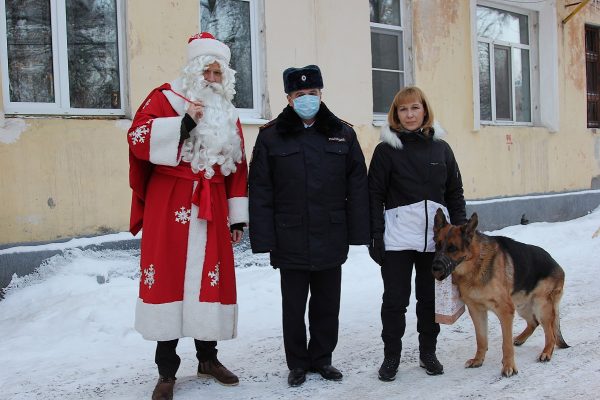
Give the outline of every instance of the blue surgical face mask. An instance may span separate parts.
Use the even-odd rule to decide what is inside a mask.
[[[320,105],[320,97],[315,95],[304,95],[299,97],[298,97],[293,100],[293,107],[295,111],[302,120],[309,120],[313,118],[317,113],[319,109]]]

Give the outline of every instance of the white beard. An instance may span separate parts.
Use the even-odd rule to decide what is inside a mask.
[[[190,138],[184,141],[181,152],[182,161],[190,162],[193,173],[204,171],[204,176],[208,179],[215,175],[214,165],[219,165],[222,174],[226,176],[236,171],[236,164],[242,160],[242,145],[237,126],[237,112],[234,106],[225,96],[223,86],[219,84],[209,83],[200,77],[200,79],[195,80],[192,87],[184,88],[187,97],[193,101],[198,100],[202,101],[204,105],[204,113],[198,124],[190,133]]]

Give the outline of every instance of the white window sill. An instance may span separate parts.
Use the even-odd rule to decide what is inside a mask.
[[[532,123],[522,123],[514,122],[506,121],[508,122],[500,121],[480,121],[480,125],[485,126],[492,126],[513,127],[523,127],[528,128],[537,126]]]
[[[374,114],[373,117],[372,125],[376,127],[380,127],[386,124],[387,122],[387,114]]]
[[[44,114],[40,113],[6,113],[4,117],[9,118],[36,119],[73,119],[96,120],[103,120],[101,119],[111,120],[122,119],[127,118],[125,114],[90,114],[86,115],[64,114],[60,114],[48,113]]]

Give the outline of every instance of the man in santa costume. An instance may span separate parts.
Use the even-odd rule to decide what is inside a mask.
[[[230,49],[207,32],[190,37],[187,49],[188,61],[180,77],[153,90],[138,109],[128,133],[130,168],[130,185],[133,190],[130,229],[134,235],[142,229],[139,297],[136,308],[135,327],[145,339],[157,341],[155,360],[158,367],[159,379],[152,396],[153,400],[172,399],[176,372],[181,361],[176,351],[178,338],[193,337],[199,362],[198,375],[210,376],[225,385],[238,385],[239,379],[217,360],[216,340],[236,338],[237,322],[236,290],[232,244],[239,242],[248,219],[247,194],[247,172],[242,133],[236,110],[231,101],[234,94],[234,71],[229,67]]]

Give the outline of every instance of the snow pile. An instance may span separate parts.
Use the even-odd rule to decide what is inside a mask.
[[[332,361],[345,375],[342,383],[325,382],[319,375],[309,374],[307,382],[299,388],[289,388],[282,342],[279,273],[267,266],[267,255],[252,255],[248,248],[237,248],[238,301],[240,308],[238,339],[219,342],[219,356],[222,362],[241,377],[239,387],[225,387],[195,376],[196,363],[192,339],[182,339],[178,351],[182,359],[175,391],[175,399],[332,399],[473,399],[596,399],[600,388],[600,293],[597,282],[600,239],[591,237],[600,226],[600,209],[584,217],[561,223],[540,223],[510,227],[494,232],[546,248],[566,270],[565,292],[561,305],[561,329],[570,349],[557,349],[549,364],[535,361],[545,342],[539,327],[528,342],[515,350],[519,374],[511,378],[501,378],[501,335],[497,318],[490,314],[489,350],[484,365],[477,369],[464,369],[463,364],[475,351],[474,329],[466,313],[453,325],[443,326],[438,343],[438,356],[445,368],[445,375],[429,377],[419,368],[414,296],[408,311],[403,353],[397,380],[388,384],[377,380],[377,370],[383,358],[380,315],[382,285],[378,267],[371,261],[365,247],[353,247],[343,273],[339,342]],[[148,399],[158,376],[153,362],[155,343],[145,341],[132,328],[139,280],[137,251],[97,251],[72,249],[52,259],[30,276],[13,280],[0,307],[0,366],[0,398],[13,400],[54,399]],[[515,335],[525,327],[525,321],[515,317]]]

